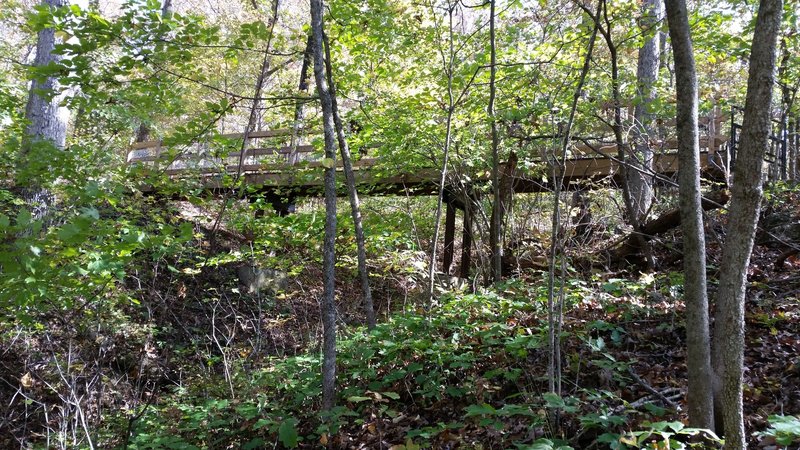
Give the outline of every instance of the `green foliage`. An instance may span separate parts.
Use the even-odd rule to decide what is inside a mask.
[[[544,438],[536,440],[533,444],[516,444],[516,448],[520,450],[573,450],[573,447],[566,445],[561,444],[556,441]]]
[[[768,420],[770,426],[766,431],[759,433],[759,436],[774,438],[777,443],[784,446],[788,446],[794,443],[800,442],[800,417],[796,416],[770,415]]]
[[[651,423],[645,423],[647,430],[631,432],[619,437],[615,444],[615,438],[611,437],[604,439],[604,442],[609,443],[612,449],[639,448],[659,448],[682,449],[699,448],[703,449],[720,445],[722,441],[712,431],[686,427],[682,422],[655,422]]]
[[[445,400],[465,404],[463,421],[474,421],[481,426],[493,424],[502,430],[502,421],[493,420],[517,416],[541,424],[539,413],[529,405],[507,402],[496,408],[486,403],[476,403],[475,390],[483,390],[495,401],[493,394],[504,385],[513,386],[521,373],[512,367],[541,346],[541,335],[528,330],[511,328],[505,321],[529,306],[492,295],[471,295],[443,299],[437,314],[427,317],[411,312],[395,316],[368,334],[364,330],[341,338],[338,356],[343,405],[322,423],[312,415],[320,395],[319,358],[313,354],[282,359],[274,358],[266,368],[251,374],[239,371],[234,383],[238,399],[227,399],[223,390],[212,388],[215,380],[207,380],[201,390],[178,389],[168,401],[150,407],[134,429],[133,448],[148,448],[146,442],[158,442],[200,447],[226,445],[241,445],[258,438],[268,442],[277,437],[288,448],[301,440],[313,440],[337,431],[344,423],[363,423],[364,417],[372,414],[392,420],[397,419],[404,404],[432,405]],[[415,442],[428,442],[446,430],[463,428],[463,423],[454,422],[410,431],[407,436]],[[491,356],[494,367],[502,361],[502,369],[474,372],[474,366],[483,364]]]

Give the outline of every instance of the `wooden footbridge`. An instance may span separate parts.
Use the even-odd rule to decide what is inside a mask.
[[[180,149],[166,146],[161,140],[135,143],[126,157],[129,164],[145,164],[153,170],[174,177],[193,177],[205,189],[212,192],[220,192],[226,189],[232,177],[239,177],[245,186],[262,195],[279,194],[286,197],[318,196],[322,194],[324,164],[321,150],[311,145],[291,146],[284,142],[292,135],[292,130],[281,129],[255,132],[249,135],[249,145],[244,155],[238,150],[242,145],[243,134],[222,135],[213,142],[196,143]],[[574,146],[565,160],[555,163],[553,158],[541,153],[529,159],[541,163],[541,169],[535,174],[516,169],[511,172],[513,190],[518,193],[545,192],[553,190],[554,180],[560,180],[564,190],[583,189],[591,182],[601,185],[620,186],[621,163],[616,145],[602,142],[585,142]],[[355,158],[353,165],[356,182],[362,195],[431,195],[437,192],[440,178],[440,168],[428,167],[413,170],[397,169],[393,171],[379,158],[361,150],[359,158]],[[716,177],[725,170],[729,152],[727,136],[700,139],[702,168],[705,174]],[[654,155],[652,177],[662,179],[672,177],[679,167],[675,140],[651,142]],[[338,161],[337,174],[343,177],[341,161]],[[489,180],[478,178],[473,184]]]
[[[126,160],[131,164],[141,164],[172,177],[195,179],[201,188],[213,193],[227,192],[232,179],[237,179],[252,193],[266,198],[281,215],[291,212],[296,197],[322,196],[324,165],[321,150],[311,145],[290,145],[293,130],[284,129],[250,132],[245,153],[241,153],[243,134],[233,134],[218,136],[211,140],[179,148],[155,141],[134,144]],[[556,162],[543,153],[530,158],[543,168],[536,174],[504,165],[502,172],[516,193],[550,192],[559,181],[563,190],[574,190],[597,186],[621,186],[622,167],[617,146],[606,142],[582,141],[573,146],[565,160]],[[362,150],[353,162],[355,179],[361,195],[432,195],[439,191],[440,168],[432,167],[412,170],[388,168],[382,160]],[[734,159],[740,126],[735,122],[735,110],[730,117],[730,137],[718,133],[726,116],[718,115],[713,120],[705,117],[706,136],[700,139],[702,173],[709,179],[725,180]],[[456,208],[464,211],[462,271],[470,265],[471,217],[463,195],[455,194],[465,190],[446,186],[447,205],[445,231],[444,272],[448,272],[453,259]],[[668,180],[676,174],[679,166],[675,140],[651,141],[654,158],[652,173],[646,174],[656,180]],[[785,178],[786,165],[787,133],[783,132],[780,136],[772,138],[771,161],[780,163]],[[341,196],[346,194],[340,160],[337,170]],[[472,179],[472,183],[486,183],[488,178]]]

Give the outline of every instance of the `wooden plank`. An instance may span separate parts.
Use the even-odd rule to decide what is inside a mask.
[[[258,148],[248,149],[246,153],[246,157],[252,157],[272,155],[288,155],[292,153],[292,147],[274,147],[270,148]],[[218,157],[194,154],[182,154],[176,155],[174,161],[198,161],[207,160],[212,161],[221,159]],[[144,156],[130,156],[135,150],[129,153],[128,162],[151,162],[159,160],[162,155],[155,154],[151,154]],[[315,150],[314,146],[308,145],[297,146],[297,154],[311,153]],[[226,155],[225,158],[238,158],[242,152],[234,152]]]
[[[256,139],[292,136],[292,129],[276,129],[274,130],[265,130],[255,131],[249,134],[250,139]],[[131,144],[130,149],[138,149],[155,148],[163,145],[163,140],[153,140]],[[237,140],[241,140],[245,134],[242,133],[225,133],[217,136],[224,139]],[[302,135],[313,135],[320,134],[315,130],[308,131],[303,131]],[[203,142],[209,142],[211,139],[204,139]]]
[[[291,154],[293,149],[290,145],[285,147],[277,147],[257,148],[247,149],[246,156],[286,155]],[[315,147],[311,145],[297,145],[297,153],[301,154],[304,153],[314,153]],[[238,158],[242,152],[229,153],[227,157],[234,157]]]
[[[286,128],[288,129],[261,130],[259,131],[254,131],[249,134],[249,138],[254,139],[264,138],[283,137],[292,135],[292,129]],[[244,137],[244,133],[227,133],[219,135],[219,136],[226,139],[240,140]],[[310,134],[306,132],[305,134]]]
[[[600,154],[616,157],[618,152],[616,144],[599,144],[593,147],[585,144],[578,144],[572,149],[577,158],[583,155],[600,157]],[[665,150],[677,150],[678,141],[674,139],[663,141],[654,141],[650,144],[656,154]],[[702,149],[709,148],[709,142],[715,143],[715,149],[729,141],[727,136],[717,135],[713,142],[708,136],[699,138],[699,147]]]
[[[228,164],[224,166],[225,170],[221,170],[221,161],[217,160],[220,164],[219,166],[201,167],[187,167],[181,168],[165,169],[164,172],[169,175],[189,174],[196,173],[202,174],[227,173],[236,173],[241,169],[242,172],[262,172],[266,173],[295,172],[305,169],[318,169],[324,167],[321,161],[302,161],[295,165],[287,163],[268,163],[246,164],[239,166],[239,164]],[[378,158],[364,158],[352,162],[352,165],[355,170],[361,170],[373,167],[378,164]],[[342,163],[340,159],[337,162],[337,169],[342,169]],[[214,160],[206,160],[204,161],[215,162]]]
[[[456,213],[455,206],[447,195],[446,207],[445,224],[444,240],[443,263],[442,270],[445,275],[449,275],[450,270],[454,257],[454,243],[455,231]]]
[[[471,260],[472,236],[472,224],[471,205],[468,205],[464,210],[463,219],[462,242],[461,268],[461,272],[460,274],[461,278],[469,279]]]

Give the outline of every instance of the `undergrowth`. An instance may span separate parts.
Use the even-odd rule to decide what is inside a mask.
[[[680,422],[659,421],[667,412],[656,400],[632,405],[621,397],[619,388],[626,383],[628,365],[618,363],[606,349],[602,336],[615,336],[615,329],[596,322],[564,333],[565,347],[579,346],[588,360],[566,370],[565,379],[582,370],[612,371],[607,389],[570,387],[562,396],[546,392],[545,351],[547,335],[542,296],[529,296],[539,290],[518,282],[507,285],[503,295],[491,292],[473,295],[445,295],[427,311],[411,309],[394,315],[370,332],[363,328],[348,328],[341,331],[337,364],[340,405],[327,416],[319,418],[321,357],[315,349],[297,356],[264,360],[258,367],[236,366],[230,387],[221,377],[188,380],[183,386],[173,387],[157,401],[132,411],[123,411],[109,424],[107,442],[119,445],[112,432],[123,422],[131,422],[129,448],[260,448],[278,443],[284,447],[347,447],[357,442],[376,448],[443,448],[457,444],[467,448],[565,448],[589,441],[615,448],[635,448],[652,440],[677,443],[700,432],[684,428]],[[575,303],[590,291],[582,287],[569,296]],[[576,435],[555,434],[556,422]]]

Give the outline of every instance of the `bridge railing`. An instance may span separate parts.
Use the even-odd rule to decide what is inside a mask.
[[[140,163],[150,166],[171,175],[191,171],[207,174],[214,173],[283,170],[290,166],[320,164],[321,154],[317,153],[313,145],[291,145],[292,129],[278,129],[251,132],[248,136],[248,145],[243,155],[241,151],[244,134],[240,133],[219,135],[191,144],[180,146],[168,146],[162,141],[149,141],[133,144],[127,156],[128,164]]]
[[[227,173],[291,173],[290,169],[323,167],[322,154],[311,145],[290,145],[293,131],[289,129],[255,131],[249,134],[247,150],[241,154],[243,134],[228,134],[215,136],[199,142],[182,146],[169,146],[160,141],[151,141],[133,144],[127,158],[128,164],[144,164],[169,175],[188,173],[197,173],[208,176]],[[619,171],[618,150],[613,143],[606,141],[580,143],[572,147],[564,170],[571,176],[581,177],[610,175]],[[676,139],[662,139],[649,142],[654,154],[654,169],[661,174],[677,171],[676,143]],[[728,137],[717,134],[714,138],[707,135],[700,138],[700,145],[705,167],[722,165],[726,159],[721,154]],[[379,162],[377,158],[367,156],[367,148],[358,150],[362,157],[354,161],[353,165],[356,170],[371,168]],[[721,130],[721,116],[713,120],[709,117],[701,118],[701,126],[707,127],[709,132],[717,133]],[[541,161],[550,161],[550,157],[543,152],[540,156]]]

